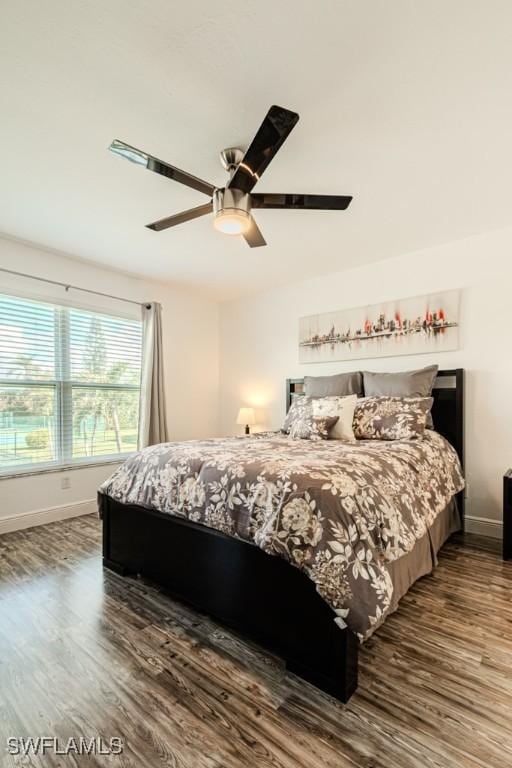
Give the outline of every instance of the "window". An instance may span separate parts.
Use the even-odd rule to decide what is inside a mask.
[[[141,367],[142,322],[107,315],[0,295],[0,473],[99,460],[132,452],[137,449],[138,417]]]

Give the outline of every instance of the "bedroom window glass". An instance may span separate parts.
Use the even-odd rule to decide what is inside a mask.
[[[141,366],[142,324],[138,321],[109,315],[0,295],[0,473],[103,460],[132,452],[137,448],[138,419]]]

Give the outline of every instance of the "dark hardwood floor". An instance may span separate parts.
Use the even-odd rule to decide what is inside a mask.
[[[101,570],[100,525],[96,517],[89,516],[0,536],[0,766],[132,766],[136,768],[233,768],[258,766],[296,768],[355,768],[504,768],[512,764],[512,562],[501,562],[497,543],[469,537],[452,541],[444,548],[436,574],[417,583],[394,614],[360,652],[360,687],[347,706],[342,705],[284,671],[279,661],[158,592],[154,587]],[[15,758],[5,751],[7,736],[39,736],[124,738],[122,756],[54,756]]]

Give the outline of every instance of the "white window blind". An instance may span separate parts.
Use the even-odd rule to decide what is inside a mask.
[[[137,446],[139,393],[140,389],[142,329],[141,322],[103,314],[0,295],[0,473],[55,465],[94,461],[132,452]]]

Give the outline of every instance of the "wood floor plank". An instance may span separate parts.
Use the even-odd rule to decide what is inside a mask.
[[[287,672],[282,661],[195,611],[168,598],[157,586],[104,571],[101,564],[101,525],[93,515],[0,536],[0,765],[8,768],[28,765],[34,768],[106,768],[336,768],[496,768],[512,764],[512,563],[502,563],[497,543],[478,537],[454,537],[442,550],[438,570],[414,585],[397,610],[360,651],[360,689],[345,706]],[[14,756],[3,752],[7,737],[52,735],[61,739],[121,736],[125,742],[122,756]]]

